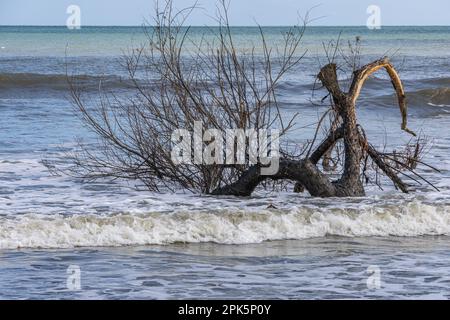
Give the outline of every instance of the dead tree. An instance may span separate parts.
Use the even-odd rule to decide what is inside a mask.
[[[364,83],[369,76],[383,67],[389,75],[398,98],[398,102],[402,118],[402,129],[411,134],[416,134],[407,128],[407,107],[404,89],[398,74],[387,57],[371,63],[354,72],[349,92],[343,92],[340,87],[337,75],[336,64],[329,64],[323,67],[318,75],[318,78],[331,96],[338,116],[342,123],[337,129],[331,130],[328,136],[315,150],[309,157],[299,161],[281,160],[279,173],[274,176],[261,176],[258,166],[253,167],[243,174],[241,178],[232,184],[212,191],[216,195],[226,195],[249,196],[260,182],[267,178],[274,179],[289,179],[295,181],[306,189],[312,196],[323,197],[337,197],[360,196],[365,194],[363,183],[361,179],[361,162],[365,151],[379,168],[391,179],[395,186],[403,192],[408,192],[408,188],[377,150],[373,148],[362,134],[357,123],[356,108],[356,103]],[[343,139],[344,147],[344,171],[340,179],[332,181],[317,168],[317,163],[335,144],[339,139]]]
[[[295,26],[282,35],[283,43],[280,47],[270,49],[260,28],[261,44],[241,54],[234,45],[233,32],[229,25],[226,4],[222,1],[222,10],[217,19],[219,28],[212,30],[213,38],[201,37],[197,43],[189,37],[189,28],[182,26],[192,8],[174,13],[171,0],[162,8],[158,8],[154,26],[147,30],[148,46],[133,50],[125,60],[134,96],[125,100],[113,94],[104,96],[99,105],[89,105],[83,98],[83,91],[77,86],[76,78],[69,79],[73,102],[82,120],[98,137],[100,143],[93,149],[80,143],[79,150],[67,155],[70,165],[64,172],[89,180],[106,178],[140,180],[152,191],[180,188],[213,195],[249,196],[260,185],[267,186],[266,181],[295,181],[297,191],[306,190],[314,197],[336,197],[361,196],[365,194],[363,176],[367,168],[361,169],[370,157],[375,169],[381,171],[401,192],[408,192],[408,187],[399,176],[405,171],[415,174],[415,166],[420,163],[419,152],[414,152],[414,159],[407,153],[397,153],[395,157],[390,154],[377,151],[367,140],[357,121],[356,103],[365,81],[373,73],[384,67],[390,77],[397,95],[402,119],[402,130],[414,135],[407,127],[407,108],[404,89],[397,73],[386,57],[354,71],[349,92],[342,91],[338,80],[336,63],[328,63],[320,71],[317,77],[329,93],[336,120],[324,139],[316,147],[313,143],[300,148],[304,151],[298,157],[291,149],[281,150],[278,173],[268,176],[261,174],[262,164],[176,164],[171,157],[171,133],[180,128],[192,130],[196,122],[201,121],[207,129],[270,129],[275,127],[280,129],[280,139],[284,139],[295,124],[295,115],[286,121],[278,104],[277,85],[287,72],[297,72],[303,56],[299,46],[306,26]],[[319,160],[330,156],[337,143],[343,143],[342,164],[343,174],[335,181],[320,167]],[[149,76],[143,79],[142,73]]]

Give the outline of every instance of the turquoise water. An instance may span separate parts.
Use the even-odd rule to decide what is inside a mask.
[[[123,53],[146,42],[141,27],[88,27],[73,31],[60,27],[0,27],[0,298],[226,298],[374,298],[449,297],[450,198],[450,27],[388,27],[372,31],[362,27],[312,27],[307,29],[299,54],[307,52],[300,69],[288,75],[279,85],[279,102],[285,116],[300,111],[301,115],[291,138],[300,144],[311,138],[315,128],[308,125],[315,121],[324,109],[311,105],[315,74],[326,61],[322,43],[339,39],[344,43],[360,35],[363,45],[362,60],[368,62],[386,54],[390,54],[404,81],[409,103],[409,126],[429,138],[432,147],[425,160],[440,169],[440,174],[422,167],[420,173],[440,188],[440,193],[425,185],[416,185],[410,195],[401,195],[388,184],[382,190],[368,186],[368,196],[360,199],[317,199],[285,192],[270,194],[260,191],[249,199],[215,198],[177,192],[173,194],[157,194],[146,192],[138,182],[104,181],[85,183],[63,175],[54,176],[42,165],[42,160],[50,157],[62,160],[62,151],[72,149],[78,137],[95,146],[96,139],[79,121],[68,99],[66,72],[82,75],[86,94],[96,102],[100,78],[113,93],[128,95],[125,72],[120,63]],[[396,148],[411,138],[400,131],[399,113],[390,84],[385,75],[379,73],[367,83],[359,102],[358,116],[372,142],[379,147]],[[241,52],[258,43],[258,28],[234,27],[235,43]],[[66,285],[67,268],[74,265],[81,269],[81,291],[69,291]],[[373,291],[366,286],[367,269],[374,265],[380,268],[383,286]],[[288,28],[267,26],[264,31],[270,45],[277,45]],[[191,30],[191,39],[196,42],[203,33],[210,34],[215,30],[196,27]]]
[[[3,61],[1,68],[2,73],[13,72],[11,73],[65,74],[67,64],[70,71],[86,74],[124,74],[124,70],[118,67],[119,59],[130,50],[146,44],[148,40],[144,33],[144,27],[85,27],[79,30],[69,30],[64,27],[24,27],[0,26],[0,57]],[[325,62],[323,47],[331,41],[338,41],[345,46],[349,41],[353,42],[357,36],[361,38],[364,48],[363,55],[373,59],[388,55],[401,65],[405,59],[409,66],[404,71],[403,77],[412,79],[444,76],[448,68],[447,58],[450,54],[450,27],[385,27],[379,30],[369,30],[365,27],[308,27],[298,52],[299,55],[307,52],[304,65],[305,73],[315,74],[320,64]],[[254,46],[257,53],[260,46],[261,35],[258,28],[248,27],[232,27],[235,45],[243,52],[248,51]],[[217,28],[192,27],[189,32],[191,41],[187,41],[185,45],[187,51],[194,49],[192,43],[198,42],[202,36],[212,41]],[[289,27],[262,27],[268,43],[273,46],[281,43],[283,35],[289,31]],[[151,27],[147,27],[147,31],[152,31]]]
[[[142,31],[145,27],[85,27],[79,30],[69,30],[64,27],[17,27],[0,26],[0,44],[2,56],[63,56],[67,55],[84,56],[114,56],[122,54],[124,50],[145,44],[146,38]],[[302,48],[307,49],[314,54],[323,54],[322,42],[328,42],[339,38],[343,41],[354,40],[354,36],[360,36],[365,43],[367,51],[375,55],[380,55],[390,50],[399,50],[400,55],[427,56],[447,56],[450,51],[450,27],[384,27],[379,30],[370,30],[365,27],[307,27]],[[236,44],[241,48],[248,48],[251,43],[258,44],[260,37],[259,29],[255,27],[233,27],[232,31],[235,36]],[[288,31],[289,27],[264,27],[263,30],[268,42],[279,42],[282,34]],[[206,34],[214,34],[217,28],[191,27],[190,36],[195,40]],[[151,27],[146,28],[151,32]]]

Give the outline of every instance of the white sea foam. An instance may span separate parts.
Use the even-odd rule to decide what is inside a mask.
[[[439,107],[443,108],[446,107],[450,107],[450,105],[446,104],[436,104],[429,102],[428,105],[435,107]],[[444,111],[446,111],[445,109]]]
[[[404,206],[390,205],[383,207],[365,206],[360,209],[296,207],[286,212],[279,210],[268,210],[244,211],[239,209],[213,212],[189,212],[134,214],[122,214],[109,216],[91,215],[74,215],[70,216],[29,214],[17,217],[3,217],[0,221],[0,248],[63,248],[80,247],[167,244],[179,242],[187,242],[191,243],[208,242],[231,244],[257,243],[268,240],[301,239],[334,235],[351,237],[362,236],[410,236],[433,235],[450,235],[450,211],[447,205],[432,206],[415,200]]]

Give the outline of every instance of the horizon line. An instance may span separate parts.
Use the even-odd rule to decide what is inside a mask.
[[[138,25],[89,25],[81,26],[81,28],[100,27],[128,27],[133,28],[146,26],[147,27],[153,27],[156,25],[149,25],[142,24]],[[386,27],[450,27],[450,25],[439,24],[433,25],[390,25],[382,25],[381,28]],[[22,25],[8,24],[4,25],[0,24],[0,27],[67,27],[63,24],[61,25]],[[261,26],[255,25],[230,25],[230,27],[248,28],[255,27],[253,28],[266,27],[292,27],[296,25],[259,25]],[[368,27],[365,25],[306,25],[306,27],[344,27]],[[186,25],[185,27],[219,27],[219,25]]]

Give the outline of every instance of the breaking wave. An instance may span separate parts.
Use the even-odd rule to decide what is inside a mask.
[[[409,101],[414,101],[415,105],[418,102],[424,102],[431,106],[446,107],[450,107],[450,87],[443,87],[441,88],[426,89],[415,91],[417,92],[408,93],[408,97]]]
[[[94,215],[74,215],[70,216],[30,214],[26,215],[0,218],[0,249],[27,248],[62,248],[108,246],[154,245],[177,243],[190,243],[211,242],[225,244],[236,244],[259,243],[264,241],[313,238],[331,235],[350,237],[395,236],[450,235],[450,210],[446,204],[434,206],[415,200],[405,205],[366,206],[359,209],[351,208],[296,207],[288,211],[274,210],[260,210],[252,212],[237,209],[233,210],[212,212],[179,212],[173,213],[123,214],[106,216]]]
[[[436,113],[448,113],[450,106],[450,87],[439,87],[435,88],[420,89],[406,92],[408,106],[412,107],[412,109],[421,113],[433,115]],[[390,93],[388,94],[377,97],[373,96],[367,97],[363,97],[363,101],[371,106],[375,105],[379,107],[391,107],[396,104],[396,97],[394,93]]]
[[[25,73],[0,73],[0,88],[11,89],[17,88],[24,89],[30,88],[34,89],[39,88],[39,89],[62,90],[66,91],[69,90],[69,83],[67,75],[63,74],[47,74]],[[93,89],[94,90],[98,90],[100,84],[109,88],[126,88],[130,86],[129,80],[124,79],[119,76],[110,75],[106,76],[76,75],[72,79],[76,84],[80,86],[85,90]]]
[[[450,78],[432,78],[413,81],[405,81],[406,88],[412,88],[407,93],[408,100],[411,105],[418,105],[428,104],[432,106],[450,106]],[[43,89],[63,91],[69,90],[69,84],[67,75],[63,74],[16,73],[0,73],[0,89]],[[116,75],[106,75],[98,76],[82,74],[74,76],[72,79],[77,85],[85,90],[98,90],[100,85],[107,88],[121,88],[125,89],[133,87],[129,79]],[[377,102],[390,107],[395,96],[391,91],[390,85],[388,80],[374,77],[368,80],[364,89],[371,97],[377,96]],[[298,98],[298,94],[304,93],[309,95],[314,87],[314,83],[305,83],[297,81],[287,81],[279,82],[278,87],[280,96],[286,96],[293,95]],[[390,94],[384,95],[387,89]],[[380,92],[384,94],[379,96]]]

